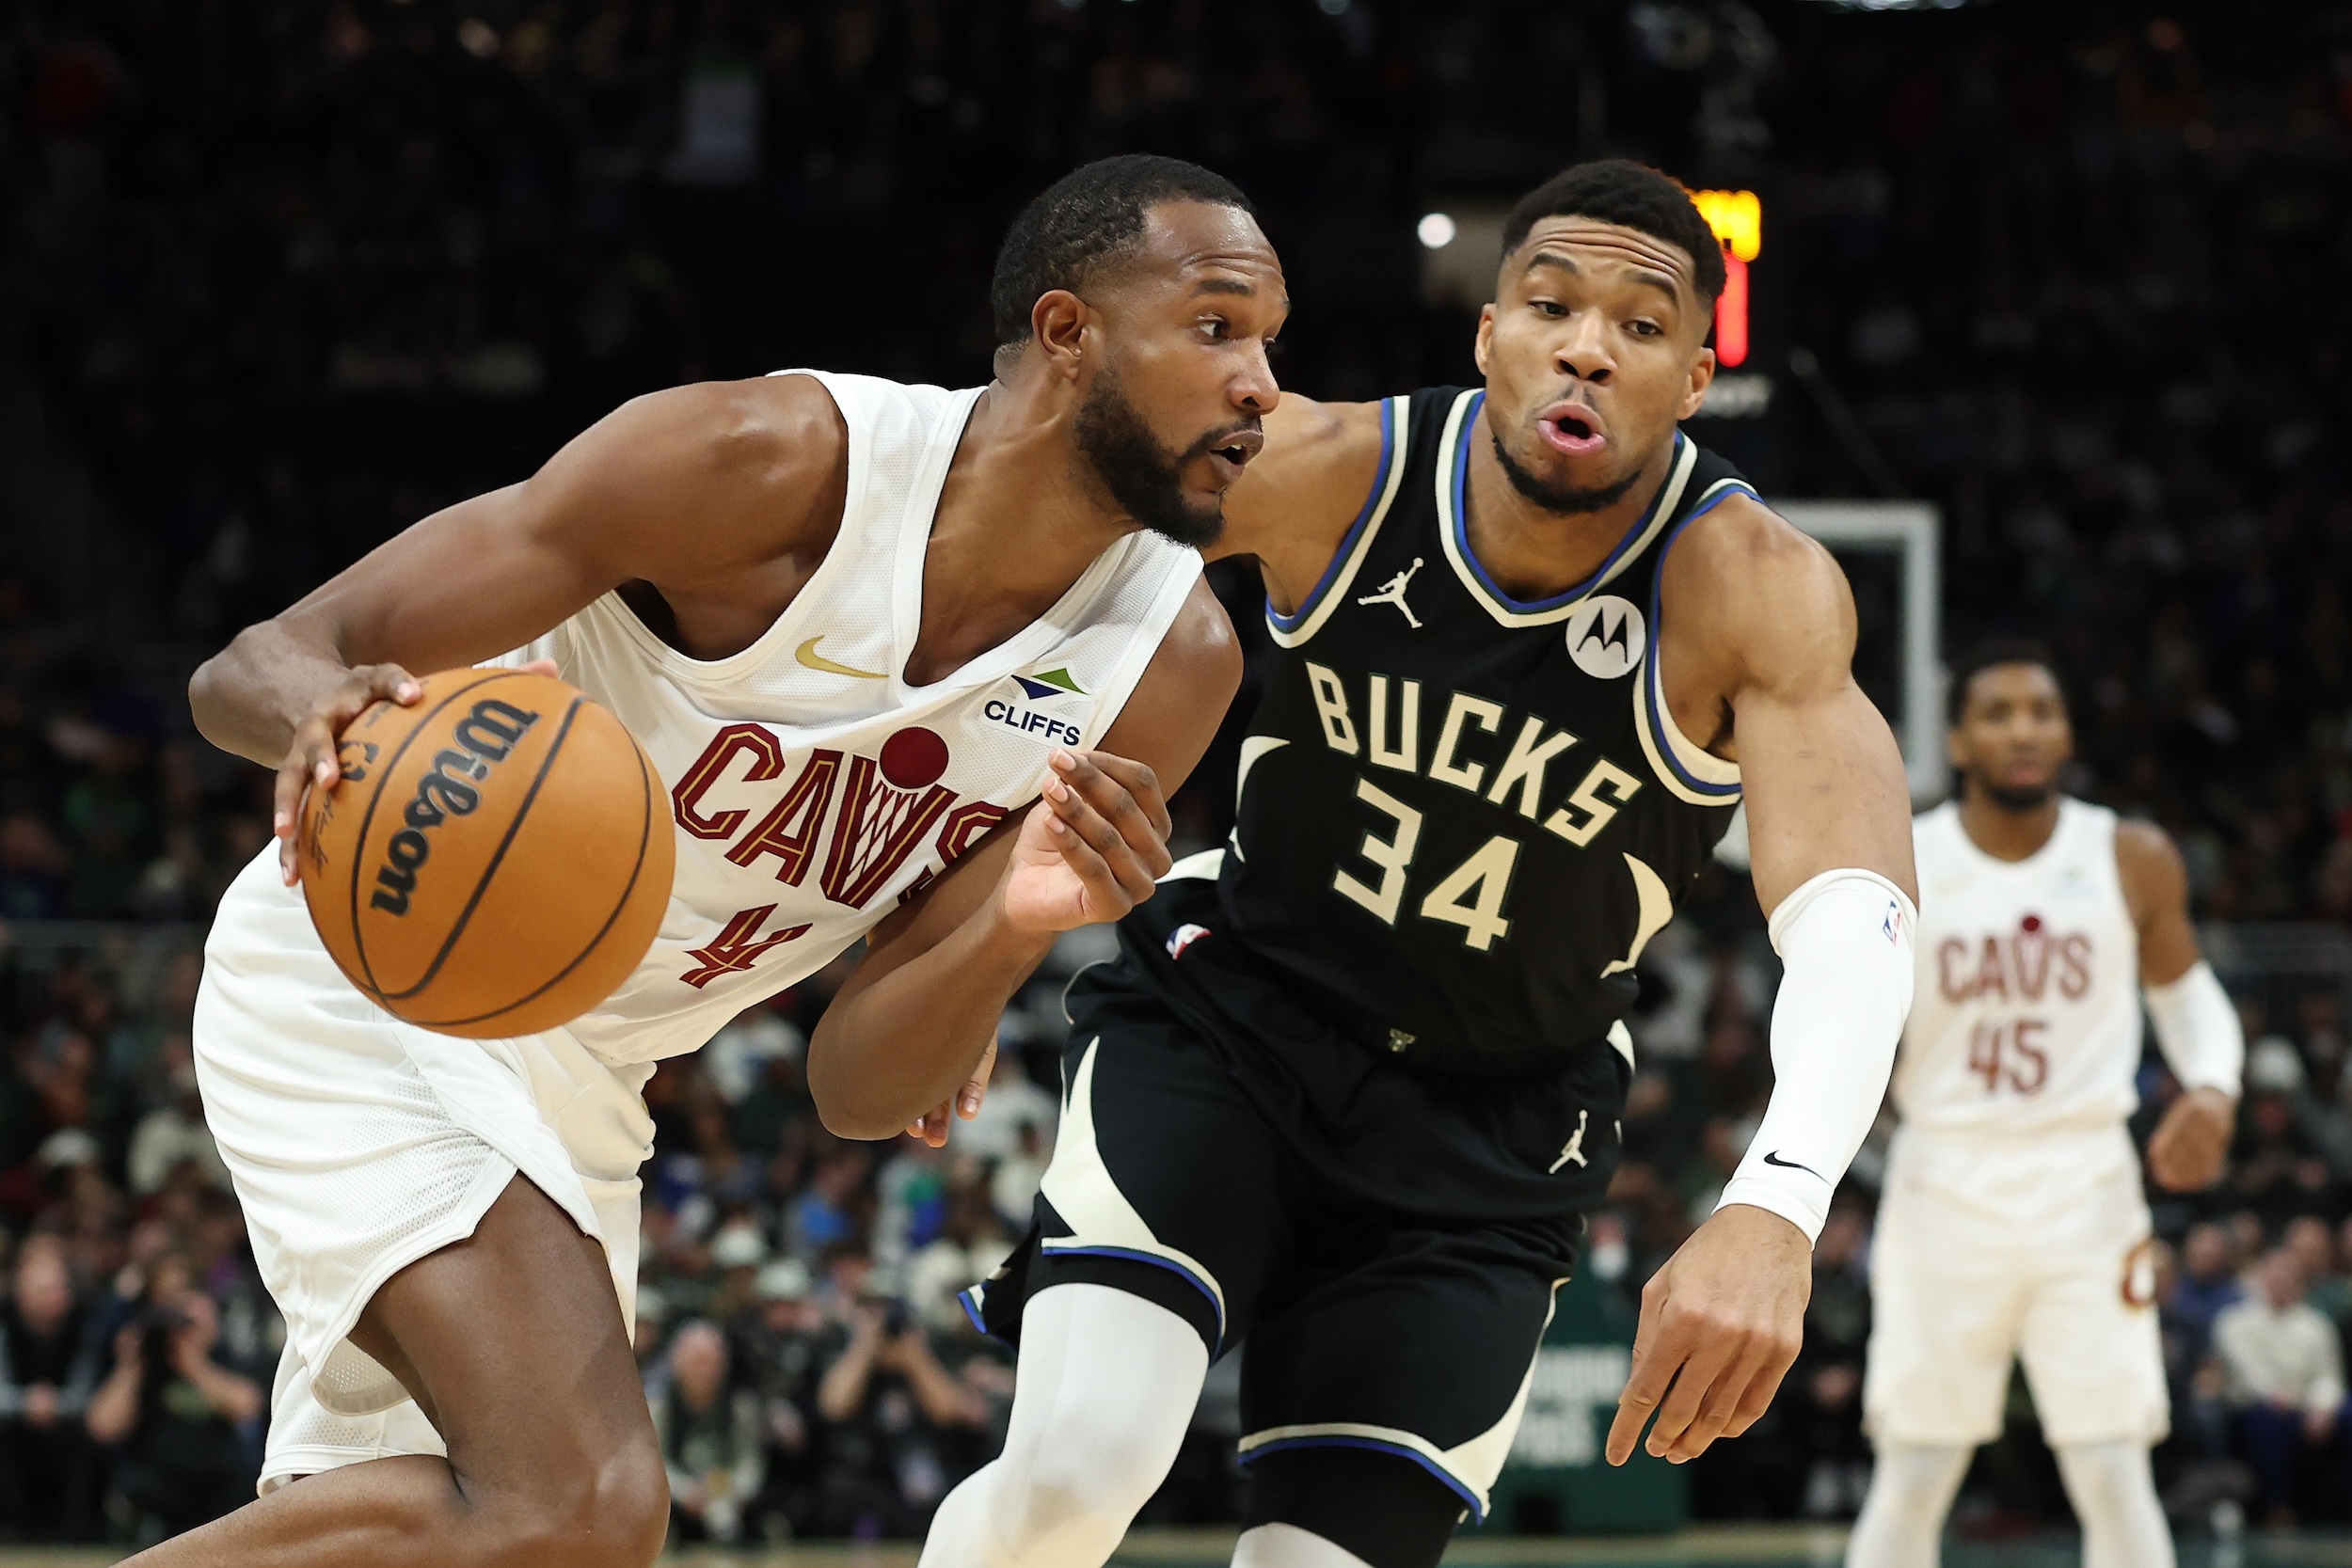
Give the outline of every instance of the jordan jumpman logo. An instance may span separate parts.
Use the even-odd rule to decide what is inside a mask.
[[[1580,1108],[1578,1126],[1572,1137],[1549,1168],[1548,1174],[1556,1173],[1565,1165],[1572,1162],[1581,1167],[1589,1165],[1582,1148],[1583,1140],[1588,1127],[1589,1112]]]
[[[1360,596],[1357,602],[1360,605],[1392,604],[1402,611],[1412,628],[1419,629],[1422,624],[1406,602],[1405,597],[1410,579],[1423,564],[1422,559],[1417,557],[1410,566],[1394,577],[1375,594]]]

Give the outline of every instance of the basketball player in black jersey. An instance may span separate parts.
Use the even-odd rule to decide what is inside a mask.
[[[1266,419],[1266,450],[1228,498],[1222,552],[1258,558],[1279,655],[1242,753],[1238,824],[1229,847],[1183,863],[1120,927],[1121,956],[1073,984],[1063,1128],[1027,1243],[970,1299],[986,1326],[1020,1340],[1019,1389],[1005,1453],[942,1504],[924,1568],[1094,1568],[1173,1459],[1211,1356],[1245,1339],[1242,1451],[1251,1475],[1246,1568],[1428,1568],[1461,1518],[1481,1513],[1517,1427],[1536,1343],[1616,1163],[1636,962],[1746,799],[1756,887],[1787,968],[1772,1026],[1777,1094],[1722,1205],[1645,1289],[1631,1378],[1606,1449],[1621,1464],[1654,1413],[1649,1450],[1679,1462],[1759,1416],[1798,1348],[1813,1235],[1879,1104],[1911,991],[1912,863],[1905,777],[1888,728],[1851,678],[1853,607],[1832,558],[1768,510],[1734,470],[1681,436],[1714,371],[1705,341],[1722,252],[1681,186],[1639,165],[1577,166],[1519,203],[1476,344],[1485,389],[1435,388],[1359,406],[1286,400]]]

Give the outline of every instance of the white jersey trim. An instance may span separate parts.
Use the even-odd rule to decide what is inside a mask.
[[[1689,804],[1716,807],[1731,804],[1740,792],[1741,777],[1738,764],[1716,757],[1690,740],[1680,730],[1662,696],[1662,673],[1660,669],[1662,637],[1655,626],[1644,671],[1629,686],[1636,720],[1637,736],[1654,774],[1670,794]],[[1657,722],[1653,726],[1650,701],[1653,684],[1658,688]],[[1683,773],[1718,792],[1709,794],[1684,782]]]
[[[1166,634],[1201,576],[1202,564],[1197,551],[1148,535],[1135,535],[1103,554],[1104,560],[1138,547],[1159,546],[1181,552],[1191,561],[1189,569],[1171,570],[1152,602],[1145,624],[1156,629],[1156,635],[1135,639],[1120,663],[1097,691],[1097,705],[1083,736],[1082,746],[1095,748],[1115,724],[1134,690],[1165,643]]]
[[[1499,624],[1513,629],[1565,622],[1585,599],[1616,579],[1647,548],[1673,517],[1696,462],[1698,448],[1677,431],[1674,436],[1668,473],[1647,514],[1617,542],[1597,570],[1587,579],[1539,604],[1522,604],[1510,600],[1486,578],[1468,543],[1466,494],[1469,431],[1486,397],[1482,388],[1460,393],[1447,415],[1434,470],[1439,535],[1450,563],[1470,595]]]
[[[1312,638],[1344,599],[1398,493],[1406,465],[1406,451],[1409,432],[1410,397],[1397,396],[1382,400],[1383,443],[1381,469],[1350,539],[1343,540],[1335,554],[1336,569],[1308,594],[1298,611],[1287,616],[1274,610],[1269,597],[1265,607],[1269,634],[1280,647],[1298,647]]]
[[[845,500],[838,527],[817,568],[768,628],[744,648],[716,659],[697,659],[669,644],[648,628],[614,590],[594,601],[660,671],[696,683],[726,681],[752,673],[767,664],[805,621],[819,613],[835,578],[854,567],[866,521],[866,510],[858,504],[871,470],[873,421],[854,417],[844,397],[855,395],[828,372],[803,369],[770,372],[772,376],[804,375],[818,383],[842,414],[847,434]],[[554,638],[568,637],[572,617],[550,630]],[[960,438],[963,420],[961,416],[952,421]],[[935,505],[938,484],[932,485],[930,496]],[[960,395],[977,400],[977,388]]]

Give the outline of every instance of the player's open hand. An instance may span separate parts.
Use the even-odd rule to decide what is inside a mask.
[[[933,1148],[946,1147],[953,1119],[970,1120],[977,1117],[999,1053],[999,1042],[993,1037],[969,1080],[952,1102],[943,1102],[906,1128],[908,1135],[920,1139]]]
[[[2215,1087],[2186,1089],[2168,1109],[2149,1141],[2146,1159],[2150,1174],[2159,1186],[2173,1192],[2192,1192],[2206,1188],[2218,1179],[2234,1131],[2236,1101]]]
[[[1156,879],[1173,864],[1166,847],[1172,824],[1154,772],[1145,765],[1097,751],[1055,750],[1040,800],[1024,821],[1002,886],[1005,915],[1016,928],[1040,933],[1058,932],[1085,925],[1115,921],[1152,895]]]
[[[1629,1382],[1608,1435],[1605,1455],[1612,1465],[1625,1463],[1654,1411],[1657,1418],[1645,1446],[1653,1454],[1679,1464],[1698,1455],[1719,1435],[1740,1436],[1762,1415],[1802,1345],[1803,1322],[1811,1289],[1811,1247],[1803,1232],[1788,1220],[1762,1209],[1737,1203],[1717,1211],[1645,1287]]]

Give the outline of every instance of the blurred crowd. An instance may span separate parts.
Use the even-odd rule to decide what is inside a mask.
[[[19,1540],[153,1539],[204,1523],[251,1495],[260,1464],[262,1421],[283,1329],[252,1265],[241,1212],[203,1121],[187,1032],[200,973],[200,955],[183,935],[85,946],[0,927],[0,1008],[9,1053],[0,1071],[0,1531]]]
[[[1474,375],[1460,301],[1423,288],[1420,214],[1493,206],[1574,157],[1624,151],[1766,200],[1752,372],[1772,378],[1763,414],[1696,421],[1777,496],[1915,495],[1943,509],[1947,641],[2020,629],[2058,642],[2085,742],[2076,789],[2164,824],[2185,847],[2201,919],[2352,920],[2352,497],[2344,270],[2352,248],[2352,25],[2336,10],[2260,0],[2111,24],[2052,7],[1865,16],[1802,0],[24,0],[0,24],[0,1528],[137,1539],[203,1517],[249,1487],[278,1332],[201,1126],[185,1044],[201,923],[265,836],[266,776],[192,736],[181,689],[195,660],[419,515],[525,473],[564,437],[639,390],[803,362],[963,385],[986,373],[985,277],[1001,225],[1030,193],[1080,159],[1136,147],[1200,157],[1258,198],[1298,302],[1280,374],[1310,394],[1351,398]],[[987,1115],[941,1150],[832,1140],[810,1116],[797,1053],[835,977],[818,976],[658,1076],[639,1338],[686,1536],[904,1535],[1002,1434],[1010,1366],[953,1305],[1018,1236],[1052,1139],[1060,1020],[1050,973],[1021,998]],[[2253,1051],[2238,1148],[2216,1193],[2162,1204],[2149,1282],[2165,1313],[2177,1414],[2162,1473],[2182,1509],[2323,1512],[2347,1496],[2342,1409],[2352,1134],[2342,986],[2321,980],[2243,997]],[[1593,1230],[1589,1267],[1630,1293],[1713,1201],[1771,1083],[1762,1033],[1775,972],[1745,886],[1721,876],[1648,953],[1625,1174]],[[1695,1467],[1697,1502],[1711,1515],[1850,1513],[1868,1461],[1857,1417],[1875,1155],[1868,1149],[1821,1243],[1806,1356],[1765,1426]],[[1993,1531],[2064,1511],[2021,1401],[2016,1433],[1980,1460],[1960,1522]],[[1157,1518],[1215,1518],[1233,1506],[1230,1402],[1213,1390]],[[1222,835],[1232,735],[1177,809],[1192,847]],[[1246,638],[1260,636],[1247,577],[1221,579]],[[2152,1061],[2148,1117],[2172,1091]]]

